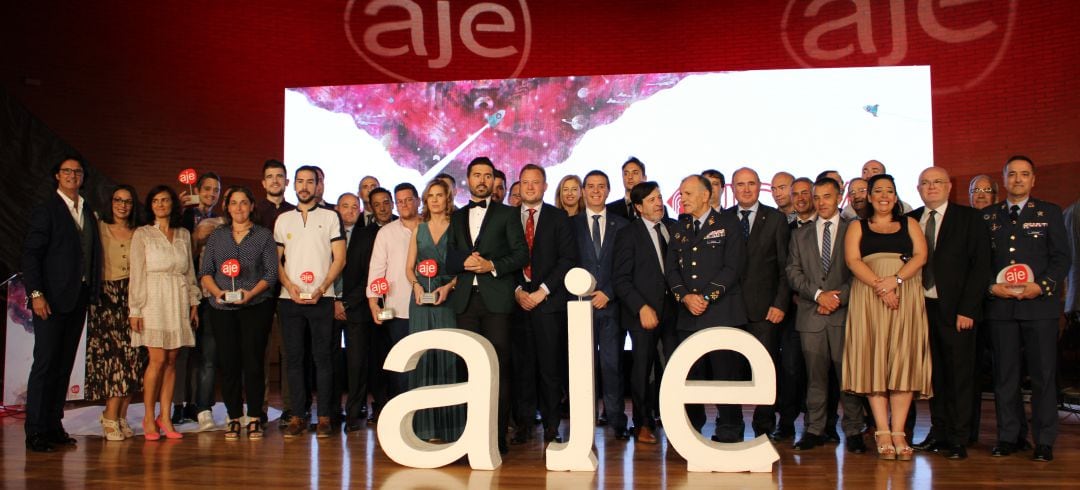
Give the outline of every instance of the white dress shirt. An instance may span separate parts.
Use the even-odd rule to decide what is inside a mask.
[[[828,252],[831,258],[838,242],[844,238],[839,237],[837,233],[840,222],[840,213],[836,213],[831,218],[827,220],[817,216],[815,219],[816,236],[819,253],[822,252],[825,227],[824,222],[832,223],[829,227],[831,244],[831,248]],[[835,257],[831,262],[830,268],[838,265],[837,262],[844,260],[844,257]],[[815,292],[814,299],[816,301],[822,290],[819,289]],[[816,260],[820,261],[822,256],[819,254]]]
[[[650,221],[642,216],[642,220],[646,227],[655,249],[659,262],[662,273],[665,272],[665,258],[661,251],[659,240],[655,227],[658,222]],[[666,242],[670,245],[670,237],[665,226],[661,226],[661,232]]]
[[[936,208],[932,209],[936,211],[935,220],[935,225],[934,235],[935,241],[934,245],[936,250],[936,242],[939,235],[944,215],[948,205],[947,201]],[[931,209],[925,209],[919,221],[919,227],[924,231],[924,236],[927,235],[927,224],[930,214]],[[932,287],[924,290],[925,297],[935,299],[939,298],[936,285]]]
[[[406,266],[409,244],[412,239],[412,232],[400,219],[392,222],[382,227],[377,234],[372,251],[368,277],[368,284],[381,277],[385,277],[389,285],[389,291],[384,300],[384,308],[394,308],[394,318],[409,319],[409,304],[412,292],[411,284],[406,275]],[[367,288],[366,294],[368,298],[375,298],[380,297]]]
[[[737,208],[736,218],[741,222],[743,215],[742,211],[751,211],[747,218],[749,223],[749,232],[752,233],[756,217],[758,213],[760,205],[760,201],[753,204],[750,208],[743,208],[740,204]]]
[[[606,229],[606,207],[599,212],[595,212],[587,208],[586,207],[587,226],[590,238],[592,235],[592,228],[594,220],[593,216],[600,216],[599,223],[601,240],[601,244],[605,243]]]
[[[79,197],[77,194],[74,202],[66,195],[58,189],[57,192],[59,196],[63,199],[66,204],[67,208],[79,230],[82,230],[83,226],[83,207],[79,201]]]

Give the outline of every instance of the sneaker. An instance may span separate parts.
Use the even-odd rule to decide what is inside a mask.
[[[319,416],[318,421],[316,429],[316,438],[325,438],[329,437],[332,433],[331,426],[331,421],[330,417]]]
[[[306,423],[299,417],[295,416],[291,416],[287,425],[283,432],[285,438],[291,438],[301,436],[306,429]]]
[[[216,425],[213,418],[212,412],[209,410],[205,410],[198,413],[197,418],[198,423],[200,431],[210,431],[216,429]]]

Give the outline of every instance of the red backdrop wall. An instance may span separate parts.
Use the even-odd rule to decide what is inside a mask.
[[[440,1],[382,0],[83,2],[6,2],[1,11],[2,86],[113,179],[132,183],[142,190],[157,182],[174,182],[179,168],[217,169],[228,182],[255,183],[263,159],[282,155],[283,87],[386,82],[398,79],[433,80],[581,74],[927,64],[932,68],[935,163],[950,169],[963,196],[969,176],[985,172],[997,176],[1007,155],[1028,153],[1039,166],[1035,194],[1064,205],[1076,199],[1080,156],[1080,29],[1080,1],[982,0],[959,5],[939,0],[796,0],[722,1],[540,0]],[[410,20],[410,11],[418,33],[400,30],[364,37],[393,22]],[[388,48],[404,49],[403,55],[385,56]],[[498,59],[484,49],[503,48]],[[440,39],[449,39],[450,50],[442,49]]]

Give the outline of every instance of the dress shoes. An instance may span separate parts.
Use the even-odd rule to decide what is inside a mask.
[[[804,433],[803,437],[793,445],[793,450],[800,451],[809,450],[824,444],[824,438],[819,435],[810,433]]]
[[[743,436],[734,436],[728,435],[722,436],[715,433],[710,439],[716,442],[727,443],[732,443],[743,442]]]
[[[643,426],[637,429],[636,440],[638,442],[648,444],[657,444],[658,441],[653,429],[651,429],[647,426]]]
[[[788,439],[794,437],[795,434],[794,427],[778,427],[775,431],[768,435],[772,441],[777,442],[783,441]]]
[[[854,454],[863,454],[867,451],[867,447],[860,432],[854,435],[846,437],[845,442],[845,446],[847,451]]]
[[[356,418],[348,418],[344,426],[344,430],[348,433],[360,431],[362,429],[366,426],[365,421],[365,417],[360,417]]]
[[[510,444],[515,445],[519,445],[524,444],[528,442],[532,439],[531,431],[525,428],[521,428],[516,431],[513,437],[510,442]]]
[[[551,442],[562,443],[563,440],[559,432],[557,427],[549,427],[544,429],[544,442]]]
[[[370,426],[376,426],[378,422],[379,417],[379,413],[375,411],[372,411],[368,416],[367,421],[367,425]]]
[[[55,448],[45,435],[41,434],[37,434],[30,436],[26,439],[26,448],[31,451],[36,452],[54,452]]]
[[[597,418],[596,422],[596,426],[600,427],[608,425],[608,420],[605,414],[601,413]]]
[[[1034,453],[1031,459],[1038,462],[1049,462],[1053,460],[1052,447],[1048,445],[1037,445],[1035,448]]]
[[[968,455],[966,449],[963,445],[954,445],[942,452],[945,452],[947,458],[953,460],[960,460],[967,459]]]
[[[836,443],[838,444],[841,440],[841,438],[835,428],[836,427],[827,427],[824,434],[824,439],[826,443]]]
[[[74,446],[77,444],[77,440],[71,437],[67,432],[62,429],[58,429],[47,434],[47,438],[50,443],[55,446]]]
[[[631,435],[630,431],[624,427],[625,428],[615,428],[614,433],[616,440],[628,440]]]
[[[937,452],[950,447],[945,441],[941,441],[929,434],[923,441],[912,445],[915,450],[930,452]]]
[[[1017,449],[1015,443],[1005,442],[1000,442],[992,448],[991,452],[991,456],[996,457],[1003,457],[1008,456],[1014,453]]]

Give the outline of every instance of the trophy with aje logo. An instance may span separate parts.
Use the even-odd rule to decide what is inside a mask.
[[[240,267],[238,260],[234,259],[228,259],[221,264],[221,273],[232,280],[232,290],[225,292],[224,299],[224,303],[236,303],[242,300],[242,291],[236,289],[235,278],[239,275]]]
[[[301,273],[300,278],[302,283],[306,285],[300,287],[301,291],[299,295],[301,300],[309,300],[313,299],[313,294],[310,289],[310,285],[314,283],[314,273],[310,271],[306,271]]]
[[[1006,267],[999,271],[996,280],[997,283],[1004,283],[1008,285],[1005,287],[1015,294],[1021,294],[1025,289],[1027,283],[1033,282],[1033,271],[1027,264],[1014,264]]]
[[[384,277],[373,280],[370,286],[371,292],[382,298],[385,306],[385,298],[389,291],[389,283]],[[383,309],[377,314],[377,318],[381,321],[393,320],[395,314],[394,309],[388,307]]]
[[[197,171],[193,168],[187,168],[180,172],[179,177],[179,182],[188,186],[189,193],[182,205],[199,205],[199,197],[193,187],[197,181]]]
[[[438,266],[436,261],[432,259],[428,259],[420,262],[417,266],[417,272],[422,276],[427,278],[428,287],[426,288],[426,292],[422,293],[420,297],[420,304],[425,305],[434,305],[436,301],[436,294],[431,291],[431,279],[437,275],[438,270]]]

